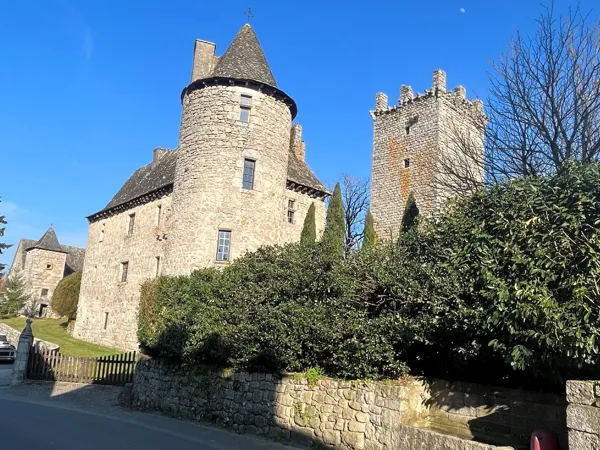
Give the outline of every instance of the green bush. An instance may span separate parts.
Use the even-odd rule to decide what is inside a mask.
[[[164,277],[144,286],[140,314],[140,341],[149,353],[193,363],[209,363],[241,369],[302,372],[318,366],[328,375],[350,378],[394,378],[409,371],[418,375],[529,387],[554,388],[567,378],[600,377],[599,339],[600,215],[600,165],[570,165],[551,177],[520,179],[477,192],[470,197],[453,202],[433,219],[421,219],[402,233],[397,243],[375,247],[344,259],[324,244],[265,247],[238,259],[221,271],[213,269],[198,270],[188,277]]]
[[[60,280],[55,289],[52,296],[51,305],[53,311],[70,320],[76,319],[78,302],[81,283],[82,273],[80,272],[75,272]]]

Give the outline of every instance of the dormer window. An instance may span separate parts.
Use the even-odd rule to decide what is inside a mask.
[[[248,123],[250,118],[250,112],[252,105],[252,98],[251,96],[242,94],[241,96],[240,105],[240,121],[246,123]]]

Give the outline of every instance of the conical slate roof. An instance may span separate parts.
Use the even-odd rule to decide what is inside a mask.
[[[220,57],[212,76],[258,81],[277,88],[276,82],[267,61],[256,35],[250,25],[246,24],[242,28],[222,57]]]
[[[34,245],[27,249],[34,249],[34,248],[65,253],[67,253],[62,247],[59,242],[55,232],[51,225],[48,230],[44,234],[41,239],[37,241]]]

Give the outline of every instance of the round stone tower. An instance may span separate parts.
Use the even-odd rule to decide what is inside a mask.
[[[183,110],[172,198],[172,209],[168,227],[164,274],[186,274],[197,268],[222,264],[262,245],[282,243],[286,205],[286,185],[291,122],[296,114],[296,106],[293,100],[278,88],[256,36],[248,23],[240,31],[223,56],[215,57],[215,44],[198,40],[195,45],[192,81],[182,92]]]

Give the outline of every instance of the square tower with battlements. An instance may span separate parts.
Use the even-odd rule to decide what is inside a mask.
[[[483,143],[486,120],[481,100],[467,101],[465,88],[458,86],[451,91],[446,91],[446,74],[441,69],[433,72],[433,86],[423,94],[414,94],[410,86],[401,85],[399,101],[395,106],[389,106],[387,94],[376,93],[376,108],[371,113],[374,125],[372,168],[371,209],[377,235],[383,239],[395,239],[401,231],[406,208],[410,205],[412,212],[428,215],[440,209],[447,199],[461,191],[454,188],[464,182],[459,177],[469,177],[475,182],[483,180]]]

